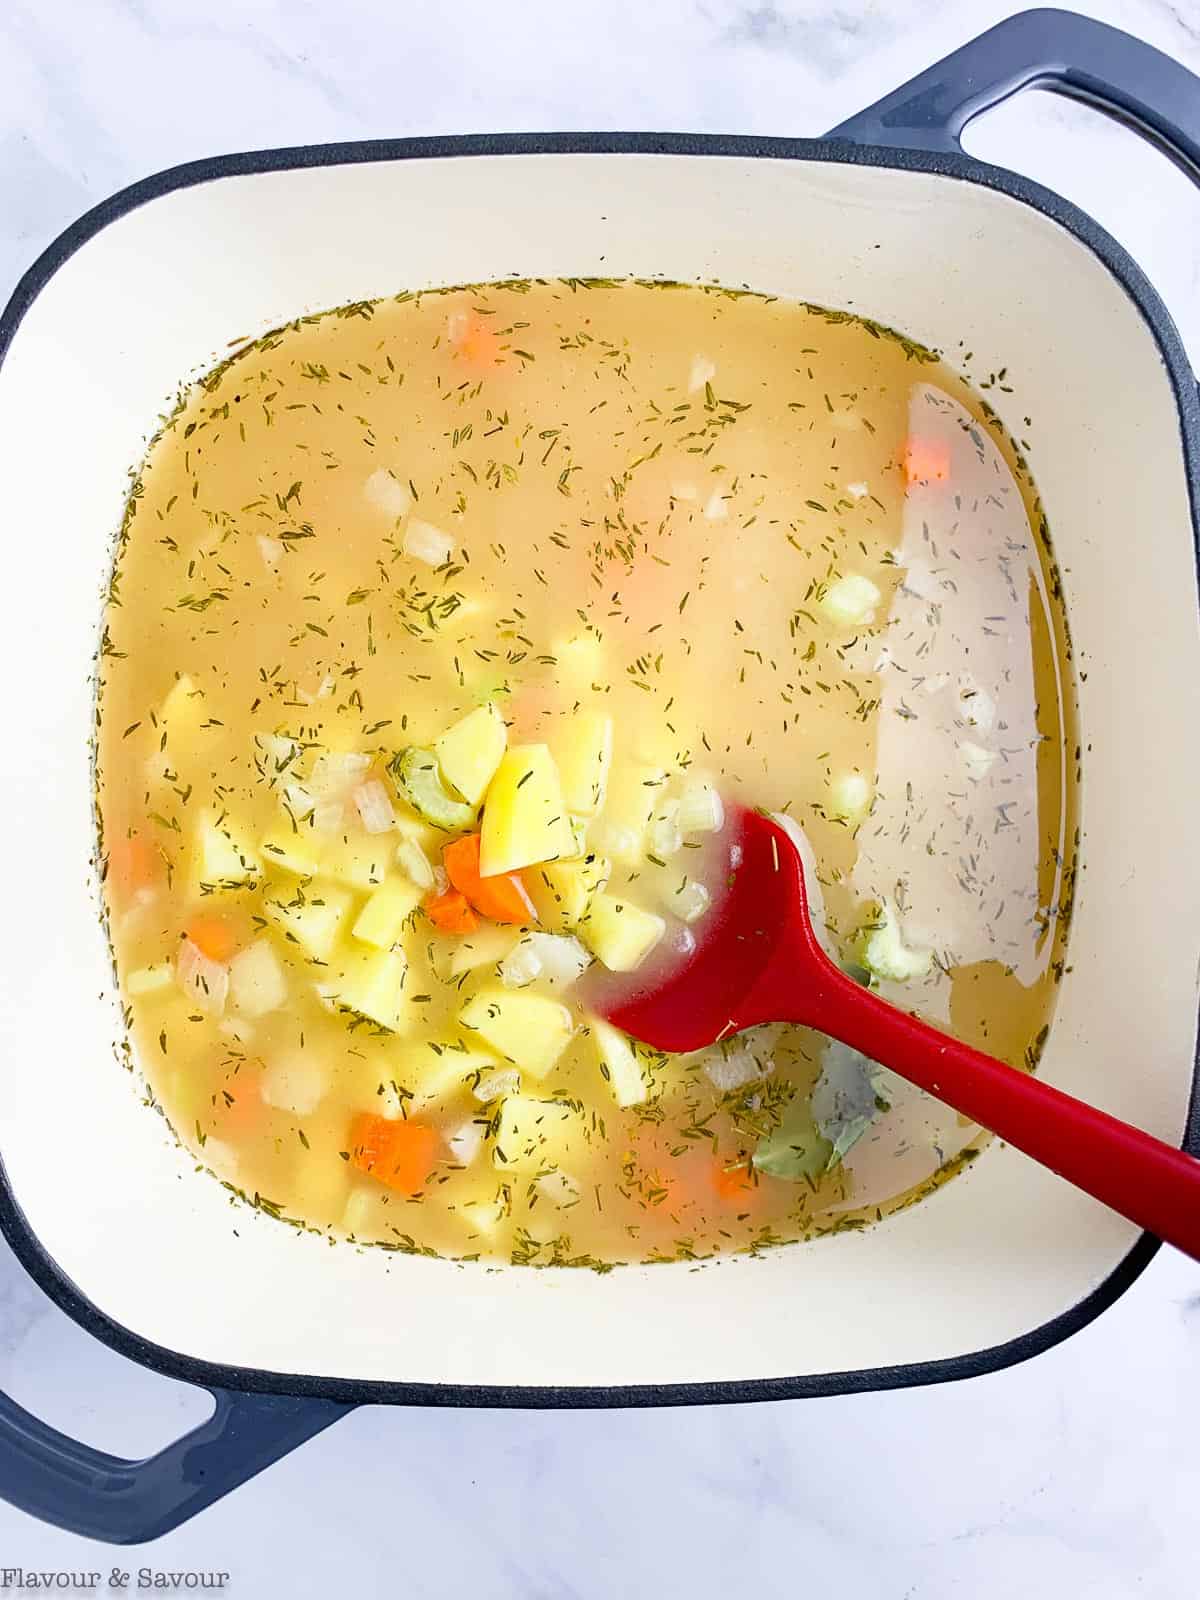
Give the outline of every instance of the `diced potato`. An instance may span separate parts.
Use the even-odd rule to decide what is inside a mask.
[[[394,522],[406,515],[411,508],[412,498],[409,488],[397,474],[386,468],[381,467],[372,473],[365,482],[364,493],[369,502]]]
[[[210,893],[213,889],[244,887],[257,881],[262,871],[261,861],[254,849],[229,819],[205,810],[198,820],[195,849],[195,871],[198,887]]]
[[[264,900],[265,913],[282,932],[316,960],[325,961],[330,957],[353,906],[352,896],[346,891],[331,885],[279,885]]]
[[[573,714],[554,735],[553,751],[559,773],[563,797],[569,811],[584,817],[594,816],[604,805],[613,750],[613,718],[607,713],[589,710]]]
[[[507,742],[507,730],[497,706],[489,702],[464,716],[435,742],[434,746],[443,779],[460,799],[475,807],[480,803],[503,757]]]
[[[512,747],[503,756],[487,792],[481,827],[480,873],[486,878],[559,858],[569,858],[574,852],[574,840],[564,802],[558,772],[548,747],[544,743]]]
[[[548,863],[525,872],[523,880],[532,899],[540,921],[547,930],[561,932],[572,930],[585,915],[592,896],[606,884],[611,874],[611,862],[604,856],[593,854],[579,860]]]
[[[404,992],[408,961],[402,951],[382,950],[363,955],[354,955],[331,979],[331,992],[339,1004],[393,1032],[401,1031],[406,1024],[408,1010]]]
[[[604,848],[625,865],[638,865],[645,848],[645,837],[650,818],[660,798],[667,776],[664,767],[637,762],[617,765],[610,778],[603,819],[605,825]]]
[[[171,961],[157,964],[130,971],[125,981],[125,989],[128,997],[142,997],[171,988],[175,980],[175,970]]]
[[[899,981],[909,981],[926,975],[932,963],[932,951],[910,948],[904,943],[896,910],[890,901],[884,901],[876,922],[864,932],[861,941],[861,955],[864,966],[877,978]]]
[[[308,1115],[317,1109],[328,1088],[324,1072],[311,1053],[299,1049],[279,1054],[268,1065],[261,1080],[260,1094],[264,1104],[298,1115]]]
[[[667,925],[662,917],[601,891],[593,897],[586,916],[578,926],[579,937],[605,967],[614,972],[631,972],[642,962],[664,935]]]
[[[960,759],[968,777],[976,781],[984,781],[998,758],[998,752],[986,748],[971,740],[961,740],[958,747]]]
[[[538,1079],[545,1077],[559,1059],[574,1031],[572,1015],[565,1005],[545,997],[494,985],[481,990],[470,999],[458,1016],[461,1024],[475,1032],[502,1056]]]
[[[436,941],[433,946],[433,966],[435,974],[441,981],[450,981],[482,966],[498,963],[509,954],[520,937],[520,930],[515,927],[482,922],[477,930],[470,934]]]
[[[882,594],[877,585],[863,575],[849,574],[829,583],[820,599],[819,607],[827,618],[837,626],[863,626],[871,623],[882,600]]]
[[[395,845],[383,835],[335,839],[325,850],[321,861],[320,876],[331,878],[361,891],[368,892],[382,885],[388,876],[388,870]]]
[[[642,1103],[647,1099],[650,1091],[649,1079],[628,1038],[609,1024],[598,1018],[590,1018],[588,1026],[596,1046],[602,1072],[610,1085],[618,1106],[625,1107]]]
[[[827,810],[829,817],[856,824],[862,821],[870,811],[874,798],[871,784],[867,778],[857,771],[836,776],[830,784]]]
[[[405,922],[420,903],[423,892],[407,879],[395,874],[372,893],[361,910],[352,928],[354,938],[383,950],[391,949],[400,938]]]
[[[522,1173],[557,1168],[578,1124],[578,1115],[569,1104],[560,1101],[539,1099],[515,1094],[504,1101],[499,1117],[494,1157],[496,1166],[507,1172]]]
[[[396,1058],[394,1074],[398,1082],[412,1093],[411,1107],[416,1112],[440,1102],[465,1094],[476,1080],[497,1067],[497,1058],[491,1053],[476,1049],[463,1048],[457,1044],[426,1040],[409,1046]]]
[[[230,963],[230,992],[235,1009],[250,1017],[263,1016],[281,1007],[288,997],[287,977],[281,963],[268,938],[260,938],[237,954]]]
[[[432,524],[413,517],[407,524],[403,540],[404,553],[432,567],[439,567],[449,561],[453,550],[453,541],[450,535]]]
[[[319,870],[322,842],[309,829],[304,828],[297,832],[288,827],[278,827],[260,840],[259,851],[269,869],[285,871],[303,879],[314,877]]]
[[[664,863],[683,848],[683,831],[679,822],[679,802],[671,798],[658,802],[658,808],[651,819],[647,832],[646,854]]]

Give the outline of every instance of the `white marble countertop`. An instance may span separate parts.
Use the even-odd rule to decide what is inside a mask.
[[[1195,1521],[1200,1482],[1200,1268],[1165,1251],[1113,1311],[1062,1347],[1018,1368],[960,1386],[748,1407],[617,1413],[361,1410],[187,1526],[124,1563],[230,1571],[229,1594],[260,1597],[389,1593],[545,1600],[669,1593],[831,1593],[893,1600],[1005,1600],[1082,1593],[1090,1600],[1179,1600],[1196,1592]],[[195,0],[8,0],[0,10],[0,299],[45,245],[84,209],[143,174],[214,151],[431,132],[603,128],[817,134],[1016,7],[996,0],[542,0],[459,0],[453,8],[416,0],[243,0],[225,7]],[[1164,295],[1200,369],[1200,191],[1130,134],[1065,101],[1033,94],[1011,103],[970,131],[972,152],[1033,175],[1087,208],[1131,249]],[[40,1294],[0,1244],[0,1384],[50,1421],[122,1455],[149,1452],[203,1414],[203,1400],[94,1344]],[[1077,8],[1138,33],[1200,71],[1199,0],[1077,0]],[[0,1505],[0,1568],[105,1568],[107,1552]]]

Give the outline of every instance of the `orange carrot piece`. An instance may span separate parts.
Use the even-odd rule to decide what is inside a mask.
[[[950,459],[949,446],[945,441],[928,438],[912,437],[907,441],[904,460],[905,481],[908,486],[947,481],[950,476]]]
[[[432,896],[425,900],[423,908],[434,925],[445,932],[464,934],[472,932],[478,927],[478,920],[465,895],[456,889],[450,889],[445,894]]]
[[[719,1161],[713,1171],[714,1186],[719,1197],[723,1200],[732,1202],[744,1199],[755,1187],[754,1180],[748,1163],[744,1162],[732,1168]]]
[[[476,832],[464,836],[443,848],[443,862],[452,886],[464,895],[478,913],[500,923],[524,925],[538,921],[532,903],[518,872],[484,877],[479,872],[481,836]]]
[[[260,1091],[261,1073],[247,1064],[240,1064],[237,1071],[227,1076],[214,1097],[214,1106],[219,1122],[221,1133],[249,1132],[261,1119],[264,1109]]]
[[[421,1188],[434,1170],[439,1140],[437,1131],[428,1125],[405,1120],[389,1120],[372,1113],[362,1113],[355,1117],[350,1129],[350,1160],[354,1167],[388,1187],[410,1195]]]
[[[141,834],[133,833],[115,841],[109,850],[106,881],[115,895],[125,903],[140,891],[154,886],[162,873],[162,862],[160,856],[148,839]]]
[[[499,365],[502,358],[502,349],[499,337],[485,319],[473,310],[454,312],[448,320],[447,335],[452,350],[470,366],[480,369],[491,369]]]
[[[202,953],[215,962],[227,963],[236,951],[237,941],[234,933],[227,922],[215,915],[199,914],[193,918],[186,928],[186,936]]]

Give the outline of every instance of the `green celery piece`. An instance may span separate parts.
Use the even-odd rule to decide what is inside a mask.
[[[460,832],[470,829],[475,822],[476,808],[457,800],[448,793],[442,780],[436,755],[432,750],[410,746],[394,757],[389,768],[399,794],[429,823],[442,830]]]

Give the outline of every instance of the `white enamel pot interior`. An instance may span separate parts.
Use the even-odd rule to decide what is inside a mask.
[[[819,161],[612,152],[385,160],[233,175],[162,194],[91,235],[51,276],[18,327],[0,373],[1,504],[9,601],[0,638],[5,710],[0,783],[6,913],[0,921],[4,1071],[0,1079],[0,1149],[16,1203],[50,1260],[106,1318],[148,1341],[200,1361],[343,1381],[488,1385],[628,1386],[809,1376],[955,1359],[1020,1338],[1069,1311],[1112,1274],[1136,1241],[1136,1229],[1008,1148],[994,1144],[965,1176],[877,1228],[693,1270],[686,1265],[594,1273],[494,1270],[331,1245],[254,1214],[191,1164],[113,1051],[122,1031],[90,876],[91,669],[103,586],[130,473],[181,381],[219,360],[230,342],[307,311],[413,287],[529,275],[650,275],[742,285],[861,311],[946,351],[973,349],[975,371],[1007,366],[1012,392],[990,396],[1014,431],[1028,436],[1063,575],[1081,685],[1083,861],[1065,982],[1041,1072],[1051,1082],[1176,1143],[1185,1129],[1196,1039],[1200,856],[1191,843],[1200,768],[1200,650],[1192,522],[1177,400],[1152,330],[1112,271],[1064,226],[1010,196],[941,174]]]

